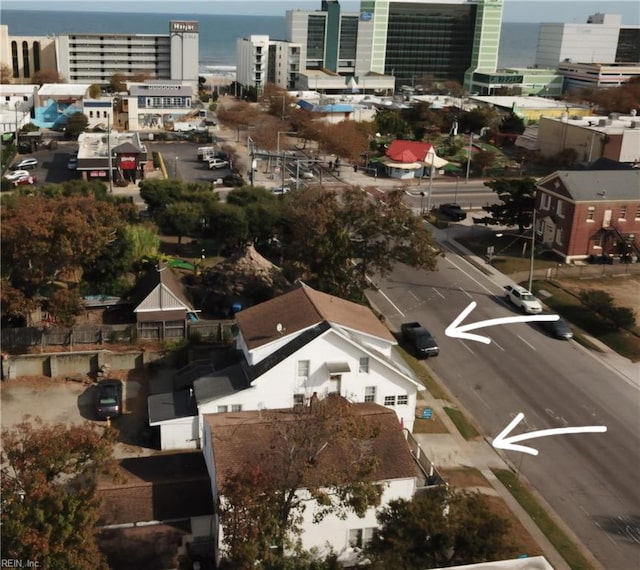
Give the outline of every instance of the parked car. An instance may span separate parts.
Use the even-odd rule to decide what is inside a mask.
[[[31,185],[35,184],[38,180],[34,177],[32,176],[28,176],[26,177],[22,177],[18,179],[13,181],[13,186]]]
[[[555,321],[543,321],[538,323],[542,329],[550,335],[558,339],[569,340],[573,338],[573,333],[568,322],[561,317]]]
[[[76,170],[78,162],[77,161],[77,155],[71,155],[67,163],[67,169],[72,170]]]
[[[26,170],[16,170],[14,171],[6,174],[5,177],[8,180],[13,182],[19,179],[31,176],[31,174]]]
[[[28,157],[23,159],[18,163],[13,166],[13,168],[17,170],[19,169],[32,168],[36,168],[38,165],[38,161],[37,159],[32,157]]]
[[[401,325],[401,332],[403,340],[414,350],[418,358],[427,358],[431,356],[438,356],[439,352],[439,348],[436,340],[429,331],[417,322],[410,322]]]
[[[542,306],[539,300],[529,291],[523,287],[516,285],[508,285],[504,287],[506,300],[520,309],[524,312],[530,314],[537,314],[542,312]]]
[[[229,162],[225,160],[223,160],[219,158],[212,158],[208,160],[208,168],[211,169],[220,169],[229,167]]]
[[[279,187],[275,187],[271,189],[271,192],[275,195],[283,195],[290,191],[290,188],[286,186],[281,186]]]
[[[108,379],[99,382],[98,387],[96,401],[96,415],[98,419],[114,418],[122,414],[123,394],[123,385],[121,381],[116,379]]]
[[[458,204],[454,203],[447,203],[439,206],[438,211],[440,215],[449,219],[453,221],[461,221],[466,219],[467,215]]]

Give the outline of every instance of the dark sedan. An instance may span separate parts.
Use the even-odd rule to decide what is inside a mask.
[[[542,321],[539,323],[542,329],[550,335],[558,339],[569,340],[573,338],[573,333],[567,321],[561,317],[555,321]]]
[[[439,206],[438,211],[439,215],[450,220],[455,221],[462,221],[466,219],[467,215],[458,204],[452,203],[447,203]]]
[[[98,387],[96,401],[96,415],[98,419],[104,420],[117,417],[122,414],[123,394],[123,385],[121,381],[116,379],[107,379],[98,383]]]

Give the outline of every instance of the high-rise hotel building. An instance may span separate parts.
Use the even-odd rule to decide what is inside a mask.
[[[474,74],[496,72],[502,20],[503,0],[361,0],[359,12],[342,12],[338,0],[322,0],[321,11],[287,11],[288,40],[301,46],[301,68],[306,69],[324,69],[340,75],[362,75],[370,72],[397,77],[396,85],[413,84],[426,76],[439,80],[455,80],[464,84],[467,89],[473,90]]]

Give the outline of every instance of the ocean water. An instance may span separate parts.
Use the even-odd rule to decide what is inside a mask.
[[[128,33],[169,34],[169,20],[195,20],[199,21],[200,44],[199,48],[201,70],[205,72],[207,66],[235,66],[236,39],[254,34],[268,35],[274,39],[284,39],[286,34],[285,13],[280,17],[241,15],[211,15],[178,13],[172,14],[139,13],[116,13],[38,11],[2,10],[1,21],[8,26],[10,35],[44,36],[65,33]],[[538,33],[538,24],[528,23],[508,23],[503,23],[499,55],[499,67],[526,67],[534,64]]]

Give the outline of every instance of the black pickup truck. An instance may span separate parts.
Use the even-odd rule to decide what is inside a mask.
[[[439,348],[435,339],[428,330],[423,327],[419,322],[412,322],[410,323],[405,323],[401,325],[401,333],[403,340],[413,348],[418,358],[427,358],[431,356],[437,356],[439,353]]]

